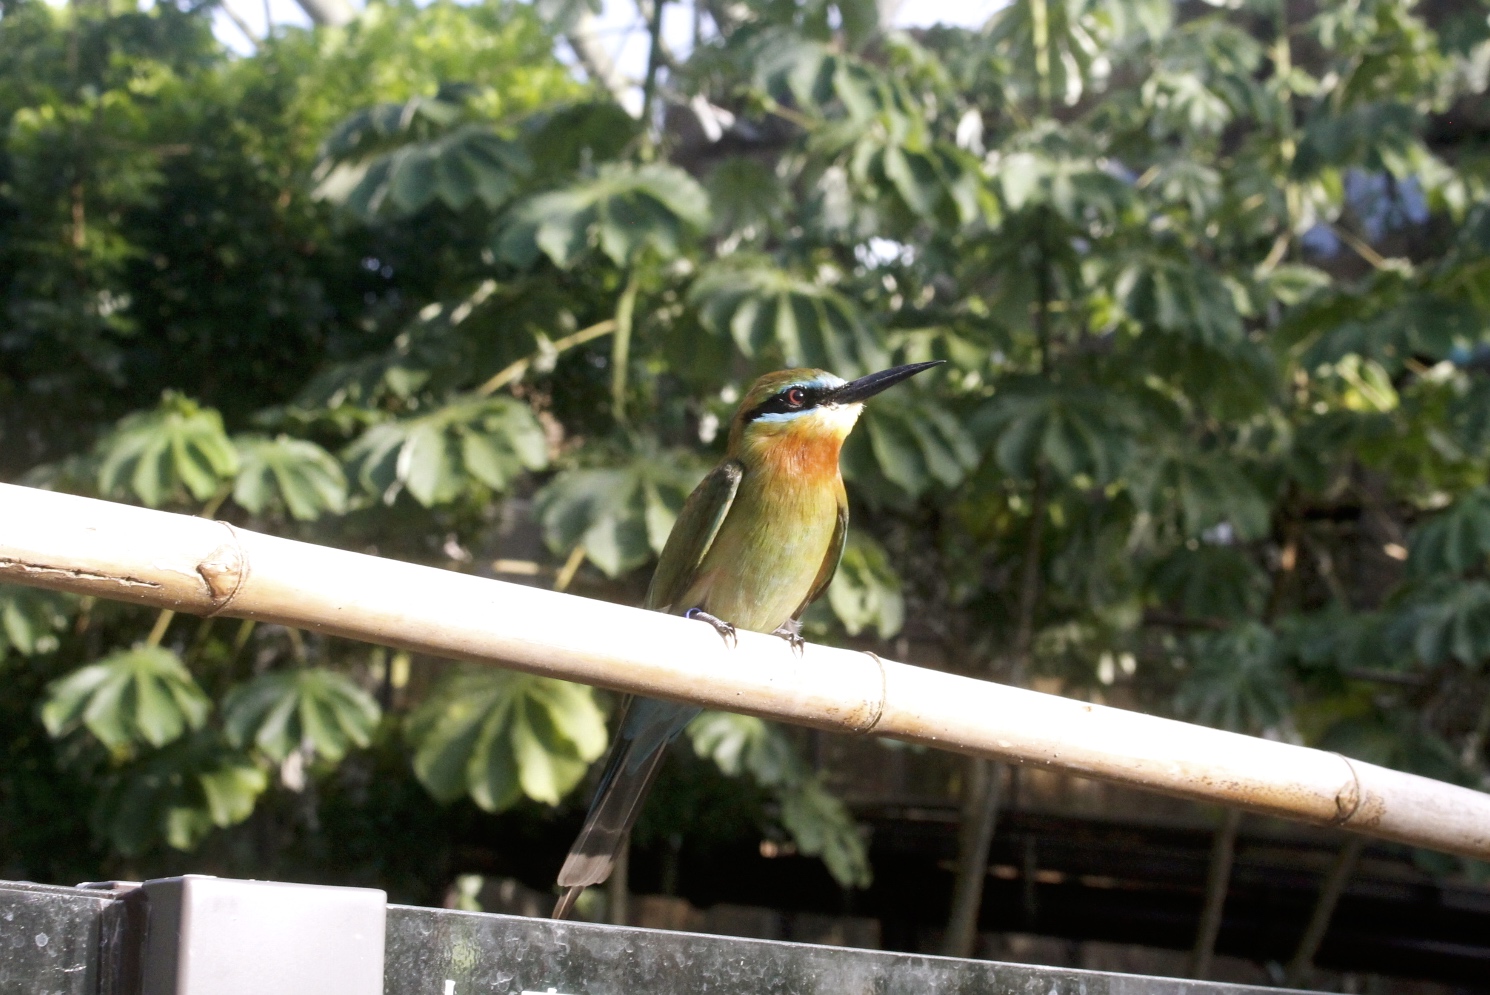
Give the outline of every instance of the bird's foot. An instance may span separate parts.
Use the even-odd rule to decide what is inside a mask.
[[[778,626],[771,634],[787,640],[795,654],[800,657],[804,654],[805,640],[801,634],[802,623],[800,619],[792,618]]]
[[[729,648],[734,649],[737,645],[736,626],[706,612],[700,608],[692,608],[683,614],[685,618],[703,621],[714,627]]]

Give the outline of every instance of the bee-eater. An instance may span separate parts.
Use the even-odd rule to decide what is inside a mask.
[[[725,459],[698,484],[683,506],[661,554],[645,602],[645,608],[708,622],[733,646],[736,628],[782,636],[801,652],[800,616],[828,586],[843,552],[849,511],[839,467],[839,452],[868,398],[940,361],[898,366],[850,382],[818,369],[792,369],[764,375],[751,386],[732,420]],[[700,711],[698,707],[629,696],[622,704],[617,734],[584,824],[557,878],[564,889],[552,917],[564,919],[585,887],[606,881],[669,745]]]

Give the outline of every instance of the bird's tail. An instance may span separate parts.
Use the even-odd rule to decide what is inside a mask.
[[[584,888],[607,880],[616,857],[633,826],[647,792],[657,774],[667,746],[700,710],[647,699],[629,699],[624,707],[617,735],[584,823],[558,875],[558,885],[565,889],[551,917],[557,919],[567,916]]]

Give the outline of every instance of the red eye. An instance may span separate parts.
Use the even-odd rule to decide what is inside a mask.
[[[794,387],[787,390],[783,396],[787,404],[792,407],[802,407],[806,401],[806,395],[804,390],[798,387]]]

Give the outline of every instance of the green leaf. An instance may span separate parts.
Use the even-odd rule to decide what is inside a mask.
[[[1156,596],[1164,603],[1176,605],[1185,615],[1195,618],[1230,619],[1247,617],[1259,611],[1267,592],[1267,577],[1251,558],[1235,548],[1205,544],[1193,549],[1181,547],[1156,563],[1149,576],[1149,583]]]
[[[695,281],[689,296],[706,330],[718,336],[728,335],[745,357],[767,356],[787,367],[813,367],[831,370],[847,378],[885,367],[885,354],[856,307],[837,291],[800,278],[759,258],[733,259],[712,266]]]
[[[82,726],[116,753],[139,743],[159,747],[203,726],[212,705],[178,657],[164,647],[139,645],[129,650],[122,650],[49,684],[40,717],[52,737],[61,737]]]
[[[1064,388],[1039,378],[1012,378],[972,419],[972,429],[991,443],[997,465],[1008,475],[1030,481],[1045,465],[1067,481],[1082,475],[1099,485],[1118,477],[1131,457],[1130,431],[1134,420],[1130,407],[1122,399],[1097,388]]]
[[[1333,724],[1320,739],[1319,748],[1339,753],[1363,761],[1452,783],[1465,781],[1463,772],[1453,747],[1409,714],[1372,709],[1368,714],[1349,716]]]
[[[211,732],[202,732],[187,737],[109,774],[104,780],[93,814],[94,827],[125,855],[139,856],[158,840],[182,851],[193,849],[215,828],[223,828],[243,822],[252,812],[258,798],[268,786],[268,773],[241,753],[224,747]]]
[[[687,732],[695,754],[711,759],[728,776],[750,775],[758,784],[772,791],[779,801],[783,827],[792,835],[801,853],[820,857],[842,887],[867,887],[871,881],[871,870],[864,842],[850,813],[840,800],[829,793],[801,760],[783,728],[751,716],[705,711],[689,725]]]
[[[252,435],[235,437],[233,441],[238,453],[239,469],[233,492],[234,501],[255,515],[274,505],[283,506],[296,520],[313,520],[326,513],[341,514],[347,509],[347,486],[345,477],[335,457],[313,442],[281,435],[274,438]]]
[[[541,165],[547,176],[563,175],[585,168],[591,164],[623,158],[626,149],[638,136],[641,124],[612,100],[568,104],[532,115],[524,122],[525,140],[531,161]]]
[[[1192,666],[1176,697],[1176,706],[1181,715],[1191,720],[1234,731],[1256,733],[1275,727],[1290,712],[1291,696],[1276,637],[1269,629],[1259,623],[1247,622],[1221,633],[1199,635],[1190,640],[1188,653]]]
[[[98,487],[106,497],[128,492],[152,508],[168,502],[206,501],[238,471],[238,455],[223,428],[222,418],[215,410],[203,408],[179,394],[167,392],[156,409],[127,416],[98,445],[99,458]]]
[[[521,473],[544,468],[548,463],[547,442],[540,424],[526,405],[507,397],[459,399],[426,415],[375,425],[347,448],[346,458],[354,478],[368,492],[390,502],[404,488],[425,507],[451,502],[478,483],[498,492],[506,491]]]
[[[842,801],[828,792],[818,778],[810,778],[779,792],[782,824],[791,834],[802,854],[821,858],[836,881],[843,887],[867,888],[872,882],[872,873],[865,846],[856,823]]]
[[[533,168],[522,145],[496,134],[487,125],[469,124],[427,141],[417,141],[367,159],[341,161],[328,172],[317,191],[320,196],[339,204],[367,222],[380,217],[398,219],[413,216],[437,201],[452,211],[463,211],[477,202],[491,211],[504,205],[514,196]]]
[[[839,567],[828,588],[827,597],[830,607],[852,637],[873,625],[879,639],[886,640],[894,637],[903,625],[905,608],[900,579],[883,548],[872,539],[854,530],[850,530]]]
[[[1429,667],[1438,667],[1454,659],[1472,670],[1479,670],[1490,655],[1490,584],[1482,579],[1456,583],[1442,581],[1426,585],[1417,592],[1407,607],[1408,617],[1415,628],[1414,646],[1421,661]]]
[[[1433,516],[1413,531],[1408,568],[1413,577],[1422,577],[1437,573],[1462,575],[1471,570],[1483,567],[1490,556],[1490,491],[1482,487],[1465,494],[1450,507]]]
[[[1270,504],[1231,455],[1219,452],[1196,452],[1165,445],[1140,460],[1132,483],[1139,504],[1160,520],[1172,520],[1182,536],[1199,538],[1206,530],[1220,526],[1228,527],[1239,540],[1252,540],[1266,534],[1270,519]]]
[[[415,751],[414,770],[421,783],[442,803],[466,794],[487,811],[505,810],[523,796],[548,804],[556,804],[582,780],[588,765],[604,752],[607,740],[604,718],[588,687],[487,668],[461,667],[444,676],[406,723],[406,734]]]
[[[661,550],[679,510],[701,475],[694,461],[686,456],[642,453],[617,469],[573,469],[559,473],[535,498],[535,511],[550,549],[562,555],[582,543],[589,559],[609,576],[617,576],[641,565]]]
[[[295,750],[305,745],[318,756],[337,763],[351,748],[367,747],[382,713],[374,698],[345,676],[322,667],[266,673],[230,691],[222,703],[224,731],[230,744],[239,748],[255,747],[276,762],[282,762]]]
[[[642,249],[649,248],[665,259],[678,256],[687,238],[707,228],[709,216],[708,194],[685,172],[669,165],[655,164],[639,166],[605,163],[593,177],[583,178],[560,190],[534,195],[515,206],[493,245],[498,256],[523,267],[530,264],[540,250],[562,269],[571,267],[592,248],[597,248],[617,266],[628,266]]]
[[[67,596],[40,589],[0,584],[0,664],[12,650],[25,657],[54,652],[60,644],[57,634],[67,628],[69,603]]]

